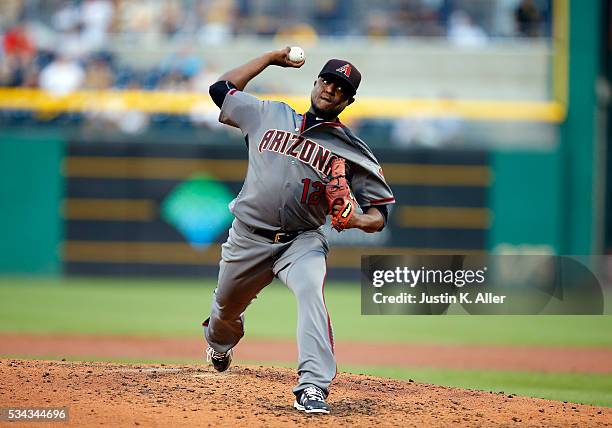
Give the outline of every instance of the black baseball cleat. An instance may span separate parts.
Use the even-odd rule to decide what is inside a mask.
[[[296,399],[294,403],[294,407],[299,410],[309,413],[315,413],[330,414],[330,406],[326,403],[324,391],[315,386],[309,386],[302,391]]]
[[[219,372],[223,372],[227,370],[231,364],[232,358],[232,349],[224,353],[215,351],[212,347],[208,347],[206,353],[206,358],[208,362],[212,362],[213,367]]]

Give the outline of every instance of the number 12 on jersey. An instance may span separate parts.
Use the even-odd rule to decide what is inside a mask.
[[[301,182],[303,183],[303,187],[301,199],[301,203],[306,203],[309,205],[318,205],[320,200],[323,196],[325,191],[325,186],[322,182],[318,181],[313,181],[308,178],[304,178]],[[312,187],[312,191],[309,189]]]

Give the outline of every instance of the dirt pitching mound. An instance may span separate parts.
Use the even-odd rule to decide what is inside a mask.
[[[466,390],[342,373],[335,379],[329,400],[333,415],[307,415],[292,409],[293,395],[290,391],[296,380],[295,372],[287,369],[261,367],[233,366],[228,372],[220,374],[208,367],[172,365],[141,365],[0,359],[0,407],[69,407],[69,425],[78,426],[92,426],[102,424],[117,426],[320,426],[322,422],[327,426],[445,426],[456,424],[467,426],[514,425],[545,426],[612,426],[612,409],[477,391]]]

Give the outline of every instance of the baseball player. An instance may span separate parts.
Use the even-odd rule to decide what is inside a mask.
[[[241,129],[248,149],[248,168],[243,188],[229,206],[234,218],[227,240],[222,246],[218,284],[213,296],[210,316],[203,324],[208,345],[207,358],[218,372],[226,371],[232,361],[232,349],[244,335],[244,312],[249,304],[276,276],[294,293],[298,302],[297,336],[299,360],[298,368],[299,380],[293,391],[296,397],[294,407],[308,413],[330,413],[326,400],[336,369],[332,325],[325,305],[324,290],[328,244],[321,227],[330,214],[332,226],[338,230],[357,228],[369,233],[383,230],[388,216],[388,206],[394,202],[394,197],[371,150],[338,120],[338,115],[352,103],[361,79],[360,73],[351,62],[335,59],[329,60],[318,75],[311,93],[311,106],[308,112],[300,115],[285,103],[259,100],[243,91],[247,83],[269,66],[300,68],[305,63],[288,60],[289,47],[266,53],[224,74],[210,88],[210,96],[221,110],[219,121]]]

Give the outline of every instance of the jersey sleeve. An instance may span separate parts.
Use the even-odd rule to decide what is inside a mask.
[[[222,108],[223,102],[228,92],[237,87],[231,82],[229,81],[217,81],[209,87],[209,94],[214,103],[220,108]]]
[[[260,100],[254,96],[232,88],[226,95],[222,105],[219,120],[221,123],[240,128],[244,136],[249,134],[251,130],[258,126],[261,122],[262,117],[264,112],[265,102]]]
[[[384,220],[383,224],[379,230],[380,232],[387,225],[390,208],[396,202],[390,188],[383,178],[382,173],[375,175],[365,169],[355,168],[351,181],[351,187],[354,195],[360,207],[365,212],[372,207],[380,211],[383,216]]]
[[[375,174],[364,168],[358,167],[352,167],[351,188],[358,203],[361,207],[367,207],[388,206],[383,209],[389,209],[391,205],[395,203],[395,198],[389,186],[385,180],[381,170]]]

